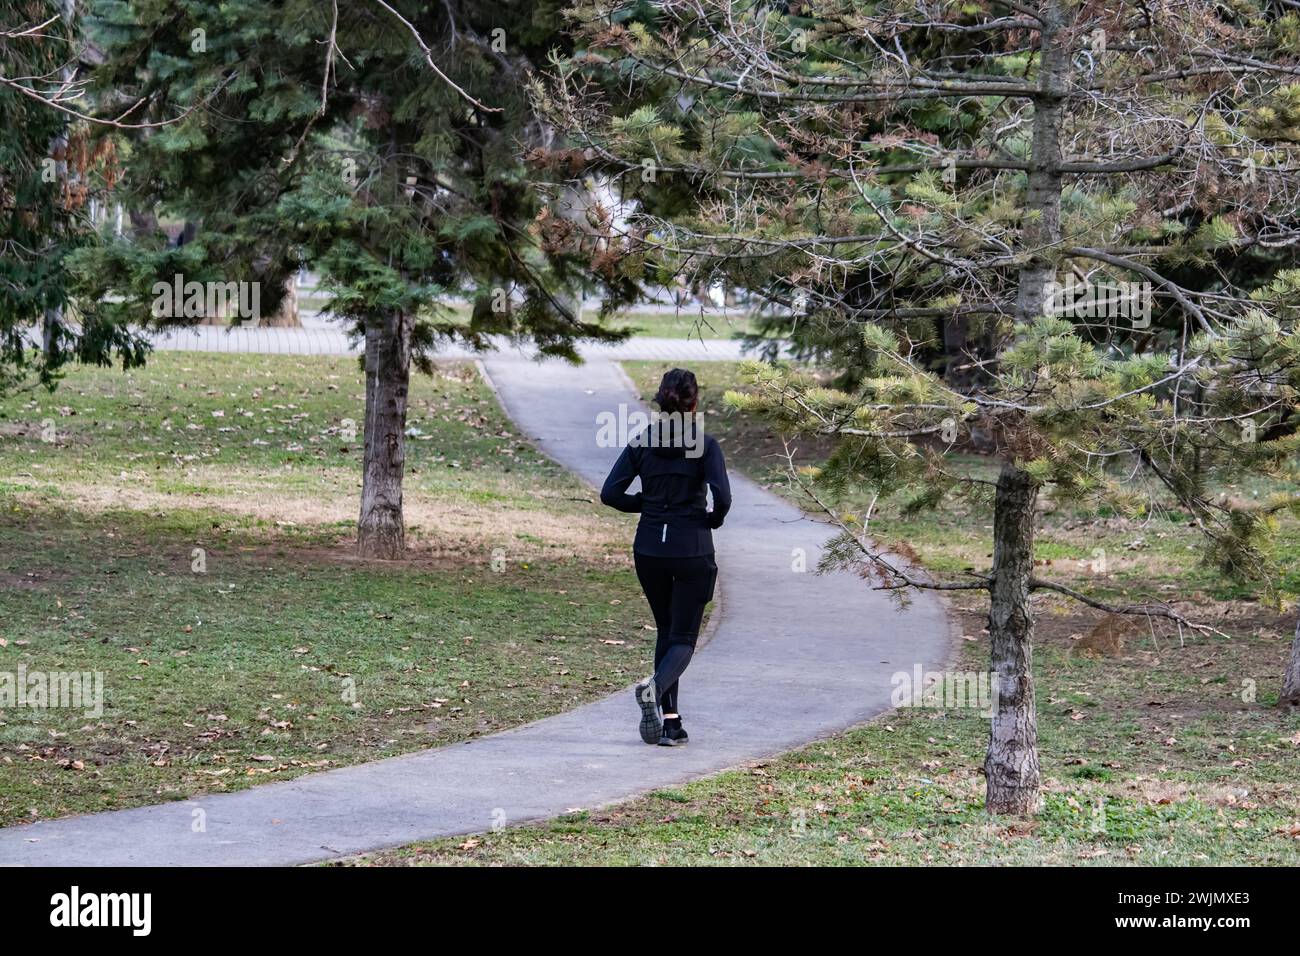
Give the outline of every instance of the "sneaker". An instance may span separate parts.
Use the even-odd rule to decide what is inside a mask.
[[[635,692],[637,703],[641,710],[639,730],[641,738],[647,745],[658,744],[662,735],[663,725],[659,707],[657,688],[653,676],[644,682],[636,685]]]
[[[687,745],[689,738],[682,725],[680,718],[668,718],[663,721],[663,729],[658,744],[662,746],[678,746]]]

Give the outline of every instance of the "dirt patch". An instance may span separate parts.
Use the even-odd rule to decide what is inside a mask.
[[[1058,654],[1085,670],[1068,670],[1067,685],[1084,692],[1103,712],[1135,718],[1142,726],[1159,727],[1172,720],[1235,713],[1243,709],[1239,683],[1246,676],[1263,685],[1280,679],[1295,619],[1253,602],[1201,602],[1180,604],[1178,609],[1194,620],[1209,622],[1228,635],[1198,633],[1184,628],[1181,634],[1172,622],[1133,615],[1120,649],[1114,655],[1087,655],[1076,652],[1080,643],[1108,621],[1107,613],[1052,596],[1039,596],[1034,599],[1035,621],[1034,646],[1045,653]],[[952,605],[964,638],[963,645],[988,653],[987,603],[966,594]],[[1132,686],[1147,686],[1149,674],[1168,677],[1152,689],[1131,693]]]
[[[1246,787],[1234,787],[1212,784],[1191,784],[1178,781],[1142,779],[1134,782],[1130,788],[1141,794],[1147,804],[1160,805],[1196,801],[1210,806],[1227,807],[1239,806],[1250,795]]]
[[[485,570],[492,567],[493,554],[489,552],[450,548],[435,542],[414,540],[408,535],[407,550],[402,558],[394,561],[360,557],[356,553],[354,536],[345,533],[331,544],[305,544],[287,539],[283,543],[236,547],[214,546],[207,549],[209,558],[232,559],[254,566],[303,567],[341,566],[363,568],[398,568],[411,571],[437,571],[473,569]],[[599,556],[602,561],[621,566],[631,564],[629,556],[619,553]],[[176,561],[179,571],[188,569],[190,560],[187,552]],[[513,563],[521,556],[515,552],[509,552],[508,560]]]
[[[1170,606],[1190,619],[1226,631],[1231,637],[1280,638],[1290,634],[1295,618],[1254,602],[1212,600],[1198,593],[1170,602]],[[1089,608],[1065,598],[1044,594],[1040,590],[1033,600],[1035,615],[1035,644],[1070,648],[1115,617],[1103,611]],[[1163,619],[1130,614],[1125,630],[1124,650],[1136,653],[1146,649],[1158,649],[1170,641],[1179,647],[1204,643],[1204,636],[1184,628],[1180,637],[1178,625]],[[964,635],[984,639],[988,610],[987,600],[967,596],[953,600]],[[1122,659],[1126,654],[1112,655]]]
[[[627,532],[593,507],[590,515],[563,511],[437,501],[407,493],[404,511],[414,560],[428,560],[436,566],[487,562],[498,549],[510,561],[534,559],[560,551],[582,558],[604,560],[612,550],[626,551]],[[121,510],[157,513],[180,509],[211,509],[260,520],[283,527],[351,526],[357,519],[355,499],[278,494],[255,486],[243,490],[236,485],[221,494],[169,494],[131,486],[68,484],[61,487],[61,502],[87,513],[98,514]],[[17,496],[26,505],[37,509],[45,502],[28,494]]]
[[[67,579],[69,576],[66,572],[40,569],[31,569],[20,572],[0,569],[0,588],[19,590],[25,589],[34,590],[43,588],[51,584]]]
[[[22,438],[39,435],[40,429],[39,423],[35,423],[20,421],[5,421],[0,423],[0,438]]]

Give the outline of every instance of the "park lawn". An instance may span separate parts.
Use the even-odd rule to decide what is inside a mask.
[[[711,305],[706,311],[698,302],[691,302],[674,311],[639,309],[633,306],[612,316],[605,323],[612,329],[631,329],[633,336],[658,338],[711,340],[732,338],[745,334],[757,334],[758,329],[745,308],[733,307],[720,312]],[[469,325],[471,308],[463,304],[438,307],[437,316],[440,320]],[[319,311],[329,306],[330,298],[326,293],[314,291],[300,297],[299,306],[302,310]],[[589,306],[584,311],[583,320],[596,321],[597,308]]]
[[[1067,639],[1041,640],[1036,648],[1041,756],[1047,792],[1043,814],[1031,821],[989,818],[983,811],[982,761],[988,722],[970,710],[898,710],[861,727],[775,758],[604,809],[585,811],[548,823],[417,844],[343,862],[364,865],[802,865],[1012,865],[1300,865],[1300,803],[1294,787],[1300,724],[1233,698],[1237,674],[1258,672],[1272,647],[1260,638],[1135,653],[1130,659],[1097,661],[1070,655]],[[959,668],[976,671],[988,666],[983,643],[962,641]]]
[[[142,370],[75,369],[53,394],[35,390],[0,401],[0,673],[88,671],[102,674],[105,702],[102,715],[75,708],[10,707],[0,712],[0,825],[224,791],[469,738],[570,708],[625,686],[649,668],[654,636],[625,552],[629,522],[597,508],[594,493],[521,439],[470,365],[439,366],[436,376],[413,375],[406,489],[410,558],[402,562],[360,562],[351,549],[359,486],[360,438],[344,420],[362,420],[363,384],[355,359],[159,353]]]
[[[612,327],[633,329],[633,335],[660,338],[709,340],[714,339],[730,339],[741,335],[757,333],[757,328],[743,309],[731,309],[722,314],[712,311],[702,313],[698,304],[684,305],[680,312],[639,312],[634,310],[618,314],[609,322]]]
[[[1300,865],[1300,718],[1274,706],[1294,618],[1258,602],[1249,590],[1197,565],[1197,540],[1177,513],[1164,508],[1145,524],[1113,516],[1088,517],[1064,508],[1043,515],[1036,553],[1043,574],[1106,599],[1152,595],[1196,608],[1226,636],[1133,625],[1112,653],[1083,650],[1104,615],[1055,595],[1039,593],[1034,654],[1046,808],[1035,820],[990,819],[982,809],[987,720],[971,709],[902,708],[854,730],[778,757],[610,808],[594,808],[544,825],[509,829],[405,847],[347,861],[367,865],[474,864],[805,864]],[[880,538],[906,544],[927,566],[950,573],[987,563],[991,522],[989,502],[952,502],[934,513],[906,519],[893,502],[884,504],[871,527]],[[782,448],[762,423],[719,409],[722,391],[740,384],[735,364],[699,364],[707,429],[721,440],[731,465],[786,493],[776,455]],[[986,609],[972,593],[956,592],[951,608],[961,635],[951,668],[972,673],[987,670]],[[664,363],[626,363],[643,396],[652,395]],[[1282,527],[1283,546],[1294,555],[1298,531],[1290,524]],[[820,449],[805,440],[800,458],[814,461]],[[1099,548],[1106,551],[1105,573],[1095,570]],[[1242,495],[1264,493],[1264,486],[1231,489]],[[1285,578],[1294,590],[1295,568]]]

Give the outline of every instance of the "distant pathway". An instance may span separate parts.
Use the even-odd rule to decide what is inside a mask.
[[[721,620],[682,680],[682,712],[692,740],[687,748],[646,747],[637,736],[637,712],[630,689],[565,713],[473,741],[223,794],[144,808],[101,813],[0,829],[0,865],[290,865],[557,816],[575,808],[594,808],[786,751],[868,719],[888,708],[893,673],[938,665],[948,656],[949,628],[940,604],[924,593],[903,613],[854,574],[811,574],[828,530],[774,495],[733,473],[734,506],[717,538]],[[484,363],[508,413],[547,453],[594,485],[601,481],[618,450],[596,446],[596,415],[637,400],[619,366],[603,357],[576,368],[557,361],[539,364],[520,357],[495,356]],[[701,346],[705,354],[659,355],[642,339],[633,355],[690,360],[735,356],[726,349]],[[808,573],[797,572],[801,548]],[[206,825],[194,833],[198,809]]]
[[[360,346],[337,327],[313,322],[310,326],[301,328],[251,328],[212,326],[191,326],[162,333],[154,332],[148,336],[158,351],[188,351],[242,353],[330,355],[360,354]],[[739,340],[728,339],[706,339],[644,338],[637,337],[618,344],[583,344],[579,350],[585,359],[630,360],[645,359],[682,360],[738,360],[742,354]],[[472,358],[481,355],[460,344],[444,344],[436,351],[439,358]],[[523,354],[503,337],[496,340],[498,349],[508,354]]]

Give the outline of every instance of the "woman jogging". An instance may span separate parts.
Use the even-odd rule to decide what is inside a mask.
[[[706,604],[712,599],[717,574],[711,530],[721,527],[732,501],[722,450],[715,440],[701,431],[696,413],[699,386],[693,372],[674,368],[664,375],[654,400],[661,410],[647,429],[633,436],[613,467],[601,491],[601,503],[622,511],[641,515],[634,542],[634,567],[656,622],[655,674],[635,688],[641,714],[639,732],[644,743],[672,746],[688,743],[678,707],[678,680],[692,658]],[[643,489],[635,495],[627,495],[627,487],[639,476]],[[713,492],[713,510],[707,509],[706,486]]]

